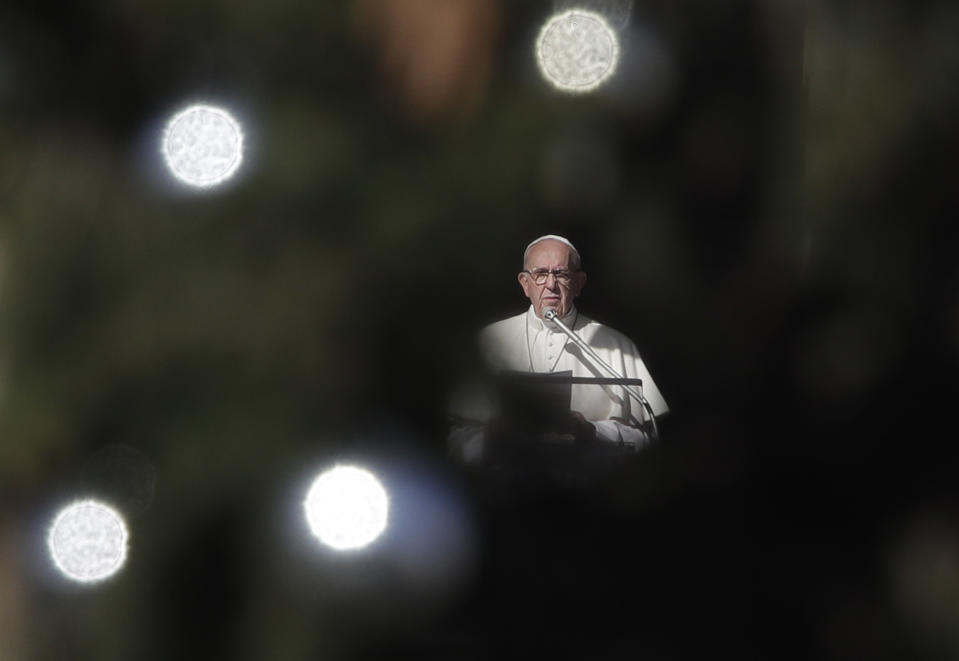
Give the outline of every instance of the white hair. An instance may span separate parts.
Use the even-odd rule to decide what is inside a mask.
[[[577,271],[581,270],[581,258],[579,252],[569,240],[561,236],[549,234],[540,237],[532,241],[526,248],[524,252],[523,263],[523,268],[526,268],[530,251],[534,246],[543,241],[548,240],[554,240],[564,244],[569,248],[572,256],[572,270]]]

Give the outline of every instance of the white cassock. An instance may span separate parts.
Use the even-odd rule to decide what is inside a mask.
[[[526,312],[491,324],[480,331],[480,347],[487,365],[494,371],[503,370],[540,373],[571,372],[574,377],[609,377],[606,372],[581,351],[557,325],[537,317],[531,305]],[[599,439],[639,449],[648,441],[648,436],[640,429],[650,414],[626,393],[623,387],[586,384],[572,384],[570,409],[579,412],[594,425]],[[634,343],[624,335],[581,314],[574,307],[562,321],[575,331],[604,361],[625,377],[641,379],[643,384],[640,389],[655,416],[661,416],[670,410],[645,365]]]

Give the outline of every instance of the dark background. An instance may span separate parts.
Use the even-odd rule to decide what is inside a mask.
[[[104,0],[68,5],[7,1],[0,10],[0,657],[6,659],[308,659],[563,657],[607,659],[806,658],[959,658],[959,537],[953,419],[959,324],[955,175],[959,10],[950,2],[702,1],[592,2],[615,16],[624,54],[615,78],[595,94],[570,97],[551,90],[535,69],[531,44],[552,3],[434,0],[344,3]],[[550,488],[487,502],[445,457],[445,399],[468,369],[475,329],[525,308],[515,277],[525,244],[545,232],[565,235],[579,247],[590,279],[578,307],[634,339],[671,407],[661,446],[624,462],[589,489]],[[334,458],[361,459],[416,476],[455,511],[465,545],[447,572],[414,579],[391,564],[388,549],[341,559],[292,541],[300,488],[312,472]],[[85,591],[63,586],[44,565],[43,529],[59,504],[90,493],[114,500],[129,518],[131,545],[129,564],[117,578]],[[240,175],[222,188],[196,195],[170,183],[157,150],[165,119],[192,101],[223,105],[243,122],[247,148]]]

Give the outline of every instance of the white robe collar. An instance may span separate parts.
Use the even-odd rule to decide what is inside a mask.
[[[526,315],[527,319],[526,322],[529,329],[530,333],[537,333],[546,330],[554,332],[560,331],[559,326],[553,322],[544,320],[537,316],[533,305],[530,305]],[[572,328],[578,314],[574,304],[572,305],[567,315],[561,318],[562,321],[567,327]]]

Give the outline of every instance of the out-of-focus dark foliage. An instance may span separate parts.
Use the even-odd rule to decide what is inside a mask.
[[[454,0],[343,3],[102,1],[64,5],[5,2],[0,12],[0,629],[4,659],[488,658],[510,652],[590,658],[954,658],[959,652],[959,523],[952,416],[959,345],[959,258],[952,162],[956,146],[959,11],[951,3],[707,1],[617,3],[624,57],[610,86],[589,96],[561,96],[538,77],[531,45],[552,4]],[[525,243],[546,232],[566,235],[578,245],[590,278],[579,307],[635,339],[673,410],[660,447],[629,461],[594,490],[475,507],[478,559],[473,573],[441,600],[417,595],[394,570],[343,561],[297,577],[285,542],[287,491],[314,466],[372,445],[389,456],[391,439],[455,480],[443,457],[445,397],[470,366],[472,334],[480,325],[524,309],[515,277]],[[44,577],[35,545],[51,507],[81,491],[119,500],[131,517],[131,559],[122,576],[92,591],[62,590]],[[248,149],[240,176],[221,190],[195,195],[169,184],[157,150],[165,118],[194,100],[224,104],[244,123]]]

